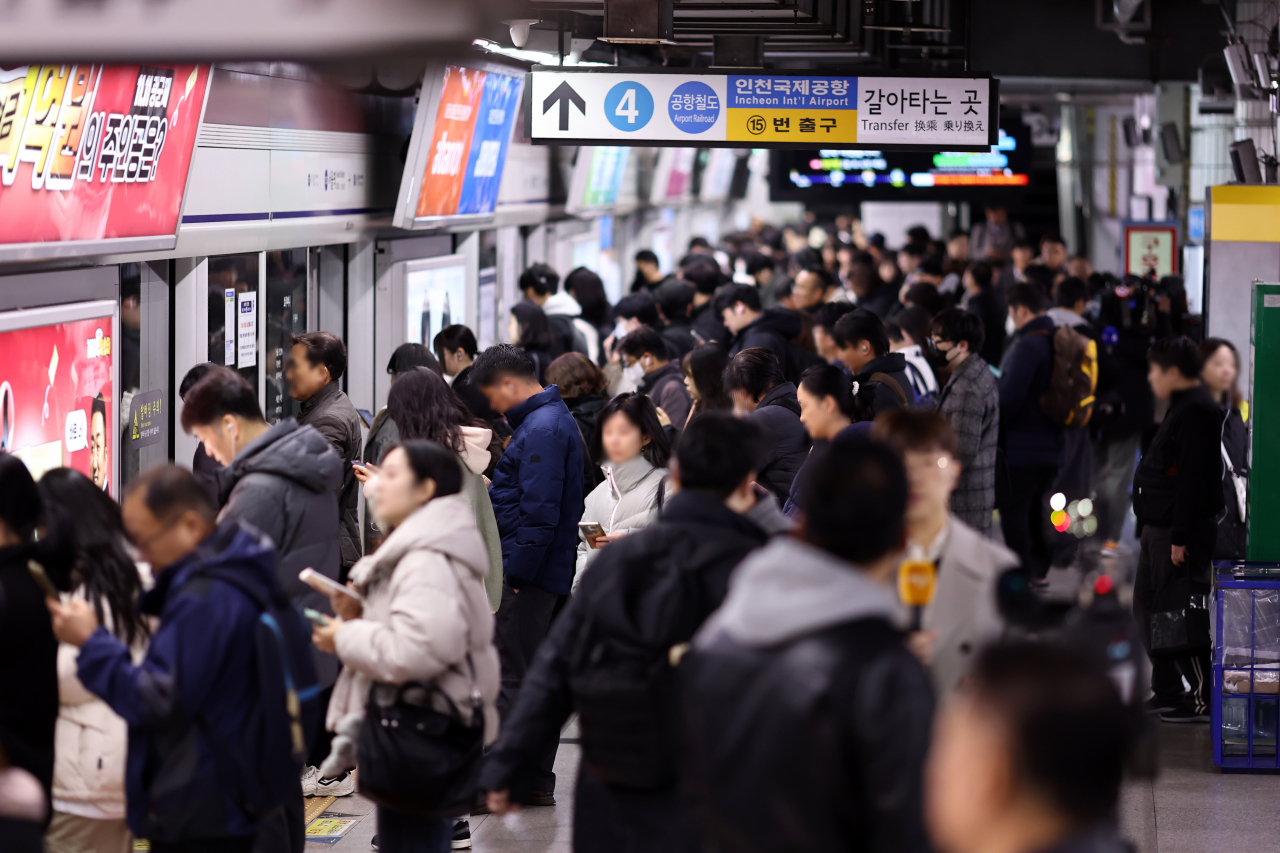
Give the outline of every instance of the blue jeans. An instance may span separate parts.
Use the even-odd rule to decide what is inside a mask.
[[[394,812],[379,806],[377,810],[378,844],[381,853],[447,853],[451,848],[454,820],[428,817]]]

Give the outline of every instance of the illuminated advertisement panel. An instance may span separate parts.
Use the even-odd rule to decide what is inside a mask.
[[[113,366],[117,349],[114,302],[105,301],[72,306],[0,314],[0,450],[21,458],[37,479],[47,471],[64,465],[84,473],[100,488],[114,495],[116,491],[114,476],[118,433],[116,422]]]
[[[460,215],[491,214],[494,210],[512,127],[519,103],[522,81],[504,74],[446,66],[429,149],[426,154],[415,219],[426,219]]]
[[[173,248],[195,142],[206,97],[209,67],[197,65],[67,65],[0,67],[0,258],[31,258],[75,255],[106,251],[137,251]]]

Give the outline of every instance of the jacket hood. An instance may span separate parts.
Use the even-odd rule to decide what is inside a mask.
[[[564,401],[569,408],[572,414],[576,417],[590,416],[598,414],[609,400],[603,393],[591,393],[568,399]]]
[[[772,331],[779,334],[789,342],[801,334],[803,327],[803,321],[798,313],[785,308],[775,307],[765,311],[742,331]]]
[[[375,553],[362,559],[351,571],[351,579],[364,588],[379,583],[390,576],[401,559],[410,551],[428,549],[442,553],[463,565],[481,581],[489,572],[489,557],[483,540],[477,528],[474,515],[464,496],[456,494],[434,499],[416,511],[391,532]]]
[[[513,428],[518,427],[522,421],[535,411],[543,406],[561,402],[561,398],[558,386],[550,385],[540,392],[532,396],[506,413],[506,418]]]
[[[542,306],[543,312],[549,316],[561,316],[576,317],[581,316],[582,310],[580,304],[570,295],[562,290],[548,296]]]
[[[651,474],[656,469],[642,454],[620,463],[605,461],[601,466],[614,497],[618,498],[631,491]]]
[[[757,404],[757,410],[770,406],[779,406],[790,410],[796,414],[801,414],[797,396],[795,383],[785,382],[777,385],[764,394]]]
[[[770,646],[838,624],[862,618],[877,617],[896,623],[901,619],[901,608],[892,590],[868,578],[860,568],[792,537],[777,537],[761,550],[748,557],[737,569],[724,604],[708,621],[698,636],[702,642],[724,633],[737,643],[758,647]]]
[[[1054,323],[1056,327],[1068,326],[1066,327],[1088,326],[1087,322],[1083,317],[1067,308],[1059,307],[1053,307],[1048,310],[1046,314]]]
[[[463,462],[469,470],[476,474],[481,474],[489,467],[491,456],[488,449],[492,436],[492,429],[468,426],[462,426],[461,430],[464,446],[461,456]]]
[[[252,584],[270,598],[280,592],[275,569],[276,558],[274,546],[269,539],[251,525],[237,521],[227,521],[220,525],[190,554],[157,575],[155,586],[142,596],[142,611],[150,615],[159,615],[171,590],[180,589],[193,574],[203,569],[229,568],[234,570],[239,577]]]
[[[1047,314],[1031,320],[1014,334],[1019,338],[1024,337],[1033,332],[1047,331],[1051,332],[1056,328],[1054,320]]]
[[[895,373],[906,371],[906,357],[900,352],[892,352],[873,359],[862,367],[862,369],[853,377],[860,380],[866,380],[876,373],[883,373],[891,375]]]
[[[287,419],[274,425],[243,448],[230,465],[218,472],[219,494],[224,503],[237,483],[244,477],[253,473],[264,473],[282,477],[316,493],[336,490],[343,481],[343,461],[322,434],[311,426],[301,425],[293,419]]]

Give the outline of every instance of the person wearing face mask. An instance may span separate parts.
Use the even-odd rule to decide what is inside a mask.
[[[483,714],[485,745],[494,742],[498,727],[499,660],[493,644],[494,620],[483,584],[491,564],[472,509],[462,494],[464,472],[454,451],[429,441],[411,440],[387,452],[379,476],[373,510],[390,532],[380,549],[357,563],[351,573],[351,586],[363,596],[363,602],[338,592],[332,595],[333,608],[340,616],[314,629],[313,640],[319,649],[337,654],[344,666],[326,717],[326,727],[344,734],[358,729],[368,702],[393,703],[404,684],[430,681],[443,692],[466,726],[471,724],[473,712]],[[386,853],[443,852],[469,844],[469,831],[460,839],[454,820],[407,813],[377,807],[378,848]],[[338,751],[326,765],[327,773],[354,766],[354,759],[371,772],[379,760],[394,760],[394,756],[346,753],[347,740],[337,740]],[[431,707],[447,713],[443,698],[435,698]],[[472,696],[479,696],[480,706],[473,711]]]
[[[798,511],[799,495],[809,462],[821,454],[816,452],[838,437],[865,437],[869,434],[874,414],[874,404],[877,382],[851,382],[846,371],[831,365],[819,365],[806,370],[797,389],[797,396],[800,406],[800,419],[812,441],[810,452],[793,481],[782,511],[788,517],[794,517]]]
[[[254,389],[234,370],[216,365],[187,394],[181,416],[182,429],[200,440],[208,454],[224,466],[218,473],[219,499],[222,506],[217,522],[246,521],[267,535],[276,546],[276,575],[278,584],[297,606],[328,611],[328,599],[298,579],[299,573],[306,567],[338,581],[341,561],[338,539],[338,501],[336,491],[343,477],[343,462],[326,438],[316,428],[287,419],[270,426],[263,418]],[[311,750],[302,790],[308,796],[345,796],[355,792],[354,780],[348,775],[339,779],[320,779],[316,767],[328,753],[328,739],[321,732]],[[337,660],[331,655],[317,653],[314,657],[321,686],[330,691],[337,675]]]
[[[609,401],[600,414],[593,443],[595,455],[601,459],[606,479],[586,497],[581,521],[599,523],[605,533],[601,536],[581,536],[577,551],[574,589],[600,549],[638,529],[648,526],[657,518],[665,488],[670,447],[651,399],[641,394],[621,394]]]
[[[991,536],[995,503],[995,481],[1000,416],[997,381],[990,367],[979,354],[984,342],[984,323],[978,316],[960,309],[948,309],[934,318],[930,329],[935,348],[950,366],[951,377],[940,394],[937,410],[951,425],[957,438],[955,455],[960,464],[960,476],[950,498],[951,511],[963,522],[985,536]]]
[[[921,627],[911,638],[912,648],[931,672],[938,696],[957,690],[971,670],[978,650],[999,638],[1006,628],[997,608],[997,585],[1002,573],[1019,565],[1017,556],[956,518],[950,511],[950,499],[964,471],[957,458],[958,443],[956,433],[942,416],[933,412],[901,410],[887,411],[877,418],[870,435],[902,455],[911,489],[906,518],[908,547],[904,560],[931,563],[936,567],[937,583],[932,601],[923,609]]]
[[[649,397],[658,408],[665,412],[678,436],[687,421],[692,405],[692,399],[684,383],[679,363],[670,361],[662,338],[657,332],[647,327],[643,327],[628,334],[620,343],[619,347],[626,367],[635,381],[638,393]]]

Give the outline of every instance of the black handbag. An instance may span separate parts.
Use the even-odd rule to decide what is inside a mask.
[[[472,680],[470,724],[465,723],[454,702],[435,682],[401,684],[391,705],[377,702],[378,686],[372,689],[358,737],[359,791],[380,806],[395,812],[447,819],[468,813],[476,801],[484,748],[484,708],[469,655],[467,661]],[[432,707],[434,697],[440,697],[449,710],[445,714]]]
[[[1148,628],[1151,659],[1175,659],[1212,650],[1210,617],[1205,594],[1196,590],[1203,588],[1201,584],[1194,584],[1186,575],[1170,578],[1163,587],[1155,593]]]

